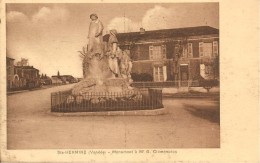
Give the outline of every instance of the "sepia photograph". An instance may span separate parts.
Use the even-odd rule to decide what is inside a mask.
[[[156,1],[148,0],[142,1],[134,0],[130,1],[104,0],[95,1],[85,0],[33,0],[0,0],[0,148],[0,162],[7,163],[25,162],[40,163],[46,162],[111,163],[131,162],[136,163],[152,162],[157,163],[239,163],[243,162],[259,163],[260,136],[259,105],[259,40],[259,11],[260,3],[253,0],[246,1],[240,0],[164,0]]]
[[[7,149],[14,150],[47,149],[119,149],[202,148],[220,148],[220,109],[220,55],[219,2],[203,2],[199,3],[52,3],[6,3],[6,78],[7,120]]]

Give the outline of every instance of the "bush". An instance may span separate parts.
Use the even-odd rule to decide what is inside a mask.
[[[212,87],[220,86],[219,85],[219,81],[215,79],[205,80],[207,79],[201,79],[200,82],[200,86],[201,86],[207,90],[209,92]]]
[[[153,81],[153,79],[152,75],[151,75],[147,73],[142,73],[138,74],[136,73],[132,73],[131,76],[134,82],[149,81]]]

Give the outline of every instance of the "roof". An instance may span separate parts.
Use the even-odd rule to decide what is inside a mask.
[[[55,75],[51,76],[54,77],[72,77],[75,78],[71,75],[61,75],[59,76]]]
[[[15,66],[15,68],[29,69],[33,69],[38,71],[40,71],[32,66]]]
[[[53,79],[62,80],[60,79],[56,76],[52,76],[51,79]]]
[[[5,57],[10,60],[16,60],[14,59],[9,57]]]
[[[118,41],[122,43],[123,42],[129,42],[134,41],[134,42],[143,40],[154,39],[160,39],[171,38],[182,37],[195,36],[206,35],[219,34],[219,30],[215,28],[208,26],[199,26],[195,27],[178,28],[172,29],[163,29],[159,30],[145,31],[144,35],[139,32],[122,33],[118,33],[117,35]],[[108,34],[104,36],[104,40],[108,40],[106,39],[110,36]]]

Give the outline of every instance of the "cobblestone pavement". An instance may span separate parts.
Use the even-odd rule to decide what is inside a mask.
[[[25,92],[8,96],[7,123],[7,141],[8,149],[46,149],[69,148],[162,148],[216,148],[220,147],[219,101],[219,99],[214,97],[206,98],[178,98],[164,97],[164,106],[170,112],[164,115],[150,116],[55,116],[50,113],[50,93],[61,90],[65,90],[70,88],[74,85],[64,85],[56,87],[40,90]]]

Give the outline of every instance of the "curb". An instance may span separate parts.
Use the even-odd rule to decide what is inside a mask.
[[[49,111],[48,113],[55,116],[148,116],[161,115],[166,114],[169,112],[164,108],[159,108],[161,109],[149,110],[141,110],[123,111],[113,111],[91,112],[75,112],[65,113],[51,112]]]
[[[5,94],[9,95],[16,94],[25,92],[29,92],[31,90],[20,90],[22,91],[18,91],[8,92]]]
[[[62,85],[57,85],[57,86],[43,87],[36,88],[30,89],[26,89],[18,91],[12,91],[5,93],[8,95],[16,94],[21,93],[33,91],[42,90],[46,89],[53,88],[61,86],[64,86]]]
[[[163,97],[167,97],[182,98],[205,98],[216,97],[220,97],[220,94],[215,93],[217,94],[205,94],[197,95],[185,94],[187,95],[183,94],[184,95],[178,94],[163,94]]]

